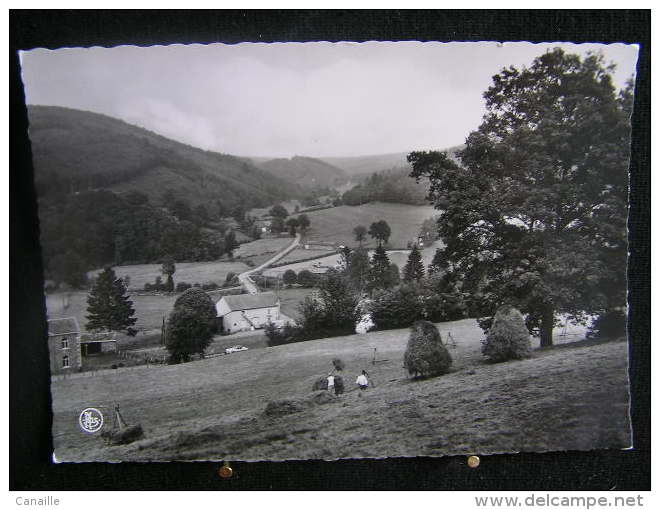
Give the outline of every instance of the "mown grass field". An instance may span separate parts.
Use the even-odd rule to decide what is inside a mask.
[[[163,316],[167,316],[172,308],[178,295],[140,295],[132,292],[131,299],[136,311],[135,315],[138,319],[135,326],[142,329],[151,330],[161,327]],[[75,316],[82,330],[85,330],[88,292],[74,292],[70,294],[54,293],[46,295],[46,302],[48,319]],[[68,309],[63,307],[68,295]]]
[[[226,276],[229,272],[240,273],[248,270],[249,266],[242,262],[223,260],[224,261],[176,263],[176,271],[173,277],[175,282],[186,282],[191,284],[213,282],[221,285],[225,282]],[[161,264],[142,264],[134,265],[114,266],[114,271],[119,278],[130,276],[129,290],[143,290],[145,282],[153,284],[157,276],[165,280],[161,272]],[[88,273],[91,278],[103,269],[99,269]],[[254,243],[246,243],[243,247]]]
[[[341,256],[337,253],[312,260],[307,260],[300,262],[292,262],[288,264],[263,270],[263,275],[271,277],[282,276],[285,271],[292,270],[297,273],[303,270],[311,270],[315,269],[313,264],[320,264],[323,268],[334,267],[340,262]],[[391,263],[395,263],[399,268],[402,271],[407,261],[410,250],[393,250],[388,252],[388,257]],[[422,260],[426,269],[431,262],[437,247],[441,246],[441,241],[436,241],[433,245],[428,246],[421,250]],[[370,250],[371,256],[374,250]]]
[[[243,259],[247,258],[252,259],[255,265],[259,265],[267,260],[280,251],[287,247],[294,239],[289,236],[283,237],[265,238],[253,241],[249,243],[241,244],[239,248],[234,251],[234,256]]]
[[[363,225],[368,229],[372,223],[384,219],[390,226],[392,233],[386,249],[406,249],[408,241],[415,241],[423,221],[439,213],[432,206],[417,206],[389,203],[376,202],[357,206],[343,206],[307,213],[311,223],[307,238],[311,241],[331,242],[340,245],[354,246],[358,244],[354,238],[353,229],[358,225]],[[363,246],[375,248],[377,243],[367,235]]]
[[[145,283],[154,283],[156,277],[162,276],[160,264],[114,266],[114,271],[118,277],[130,277],[129,291],[136,311],[137,322],[136,327],[148,330],[160,328],[163,317],[169,314],[177,295],[154,295],[150,294],[140,295]],[[221,286],[224,282],[229,271],[238,274],[248,270],[252,267],[240,260],[228,261],[177,263],[174,282],[201,283],[214,282]],[[48,318],[76,316],[80,325],[84,330],[88,291],[84,291],[51,293],[46,295],[46,302]],[[289,237],[264,239],[243,244],[235,251],[235,255],[252,261],[255,266],[271,258],[274,254],[290,244],[293,239]],[[89,272],[90,277],[99,273],[101,269]]]
[[[409,331],[397,330],[313,341],[270,348],[255,348],[245,352],[178,365],[117,370],[94,377],[54,381],[52,387],[54,419],[53,432],[56,457],[61,461],[162,461],[178,459],[248,460],[440,455],[521,451],[576,450],[629,447],[627,371],[627,344],[621,341],[591,345],[579,342],[536,351],[532,359],[492,365],[485,364],[480,354],[481,331],[472,319],[438,325],[443,334],[450,330],[457,346],[450,350],[455,362],[451,374],[421,381],[409,380],[401,365]],[[106,446],[100,438],[82,432],[76,424],[79,412],[90,405],[109,412],[117,403],[129,424],[141,423],[146,438],[126,446]],[[313,381],[329,372],[333,357],[344,359],[347,393],[320,406],[309,399]],[[269,400],[294,399],[301,405],[297,413],[270,417],[263,413]],[[374,386],[363,393],[353,389],[355,376],[364,368],[370,373]],[[379,362],[373,366],[374,348]]]

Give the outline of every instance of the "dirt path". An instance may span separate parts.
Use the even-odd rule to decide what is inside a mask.
[[[259,293],[259,289],[250,277],[253,274],[263,270],[279,260],[285,256],[299,245],[301,238],[300,234],[298,232],[291,244],[261,265],[255,268],[240,274],[238,276],[239,281],[249,294],[255,294]]]

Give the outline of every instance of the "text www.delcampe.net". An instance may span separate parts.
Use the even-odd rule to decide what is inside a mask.
[[[617,507],[623,508],[628,507],[644,507],[644,501],[642,495],[632,496],[617,496],[613,495],[593,496],[566,496],[549,494],[537,495],[533,494],[525,497],[511,496],[474,496],[476,507],[498,507],[502,508],[513,507],[555,507],[584,508],[589,509],[594,508]]]

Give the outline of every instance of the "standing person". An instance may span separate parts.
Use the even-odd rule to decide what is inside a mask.
[[[369,384],[366,371],[362,369],[362,373],[357,377],[356,382],[360,390],[366,390]]]
[[[340,376],[335,376],[334,379],[335,395],[338,396],[344,392],[344,387],[343,378]]]
[[[332,393],[335,389],[335,379],[333,373],[331,373],[333,372],[329,373],[327,378],[328,386],[328,391]]]

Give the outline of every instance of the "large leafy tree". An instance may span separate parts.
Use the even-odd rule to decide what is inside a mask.
[[[612,82],[612,67],[607,67],[600,56],[593,55],[582,58],[556,49],[536,58],[529,68],[506,68],[493,78],[493,85],[484,93],[487,111],[481,126],[467,137],[465,149],[458,153],[460,166],[440,152],[413,152],[408,157],[414,178],[428,177],[430,184],[428,197],[441,212],[438,230],[446,245],[442,250],[442,265],[462,278],[463,290],[470,292],[481,301],[481,313],[491,316],[500,304],[512,304],[528,315],[528,326],[540,329],[541,345],[551,345],[556,314],[565,313],[578,319],[586,313],[598,313],[625,305],[626,229],[626,208],[632,85],[618,92]]]
[[[391,234],[391,229],[388,223],[384,220],[380,220],[371,224],[368,232],[370,236],[378,241],[378,244],[387,243]]]
[[[167,277],[166,288],[167,291],[172,292],[174,289],[173,273],[174,274],[176,270],[175,260],[170,256],[168,255],[163,258],[161,269],[161,273]]]
[[[201,289],[193,288],[187,290],[175,301],[173,309],[168,318],[166,334],[166,347],[170,355],[170,360],[175,363],[187,362],[193,354],[203,354],[205,350],[212,341],[216,314],[215,305],[209,295]]]
[[[224,239],[224,249],[231,259],[233,256],[233,252],[240,246],[236,238],[235,232],[231,229],[226,235]]]
[[[357,225],[353,230],[353,235],[354,233],[355,240],[359,242],[360,246],[362,246],[362,242],[363,242],[367,234],[367,228],[362,225]]]
[[[274,217],[278,217],[283,219],[287,217],[288,216],[288,212],[286,208],[280,204],[276,204],[276,205],[272,207],[269,211],[269,214]]]
[[[305,233],[310,226],[311,222],[309,218],[306,214],[302,214],[297,218],[298,220],[298,225],[302,232]]]
[[[290,218],[286,221],[286,225],[288,228],[289,232],[291,236],[295,236],[296,234],[296,230],[300,225],[299,220],[296,218]]]
[[[127,290],[123,280],[117,277],[112,267],[106,267],[99,275],[88,296],[87,321],[87,329],[91,331],[117,331],[126,330],[135,324],[137,320],[134,316],[135,311],[132,302],[127,294]]]

